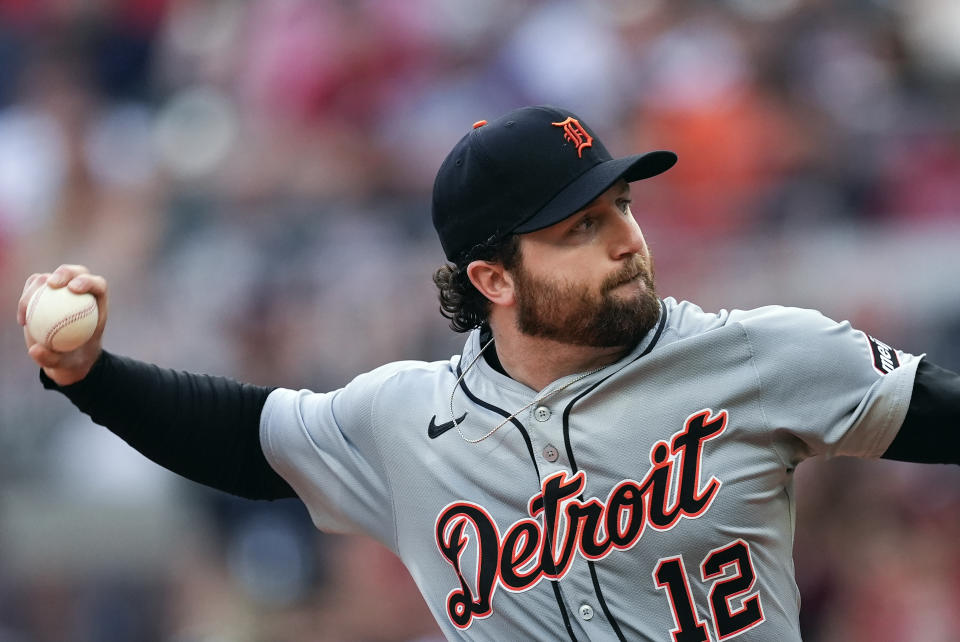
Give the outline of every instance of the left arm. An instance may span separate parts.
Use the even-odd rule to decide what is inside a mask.
[[[960,464],[960,375],[931,363],[925,357],[918,365],[909,408],[899,432],[882,456],[885,459],[923,463],[947,463]]]

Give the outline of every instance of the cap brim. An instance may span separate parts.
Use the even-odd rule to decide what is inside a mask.
[[[565,219],[582,209],[622,178],[629,182],[650,178],[669,170],[677,161],[676,153],[668,151],[654,151],[607,161],[595,166],[570,183],[530,218],[513,229],[514,233],[526,233],[542,229]]]

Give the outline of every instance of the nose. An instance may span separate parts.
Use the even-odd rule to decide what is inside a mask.
[[[625,215],[621,214],[618,220],[619,224],[616,231],[615,237],[611,245],[611,255],[613,259],[618,260],[628,256],[639,254],[646,257],[646,243],[639,225],[632,215],[628,213]]]

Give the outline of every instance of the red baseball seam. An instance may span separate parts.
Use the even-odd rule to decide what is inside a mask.
[[[47,334],[44,343],[52,349],[53,344],[52,343],[53,339],[58,332],[66,326],[86,316],[96,310],[96,301],[94,303],[83,309],[78,311],[73,314],[58,321],[50,330]]]

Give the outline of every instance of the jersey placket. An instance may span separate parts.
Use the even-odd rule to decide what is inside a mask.
[[[604,615],[596,589],[595,575],[591,571],[589,562],[575,551],[567,569],[559,569],[560,590],[569,616],[579,639],[602,640],[619,638]],[[575,395],[559,395],[531,407],[525,414],[524,420],[537,461],[542,488],[550,477],[562,474],[568,477],[574,474],[565,443],[563,411]],[[547,515],[542,514],[544,528],[555,545],[554,550],[561,546],[556,538],[573,537],[577,536],[577,529],[571,527],[562,516],[556,534]],[[581,390],[570,390],[575,394]],[[556,507],[562,511],[562,505]],[[545,504],[549,503],[545,497]]]

